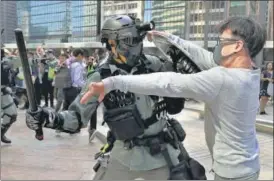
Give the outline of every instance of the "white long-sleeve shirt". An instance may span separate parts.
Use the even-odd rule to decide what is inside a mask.
[[[115,76],[104,79],[105,91],[107,93],[112,90],[118,89],[125,92],[129,91],[134,93],[148,95],[155,95],[169,97],[177,97],[192,98],[204,101],[206,103],[205,114],[205,122],[212,122],[216,133],[212,133],[206,132],[206,139],[215,140],[215,144],[211,145],[213,152],[213,168],[216,174],[223,177],[232,178],[246,176],[259,171],[260,167],[259,160],[259,148],[256,136],[256,131],[255,127],[256,115],[259,104],[258,98],[259,94],[260,70],[252,70],[236,68],[226,68],[218,66],[209,70],[194,74],[185,75],[180,73],[168,72],[155,73],[143,75],[135,75]]]

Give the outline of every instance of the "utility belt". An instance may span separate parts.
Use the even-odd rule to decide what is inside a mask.
[[[184,130],[178,121],[174,119],[169,119],[167,127],[163,129],[164,130],[156,135],[149,136],[142,138],[133,138],[132,140],[128,140],[124,141],[125,149],[131,149],[135,146],[144,146],[149,148],[149,151],[152,156],[159,154],[163,155],[167,163],[170,170],[170,174],[168,180],[206,180],[205,170],[203,166],[198,162],[190,157],[189,156],[182,143],[184,140],[186,135]],[[180,149],[180,153],[178,157],[179,163],[176,165],[173,164],[170,156],[167,149],[167,143],[174,147],[174,149]]]

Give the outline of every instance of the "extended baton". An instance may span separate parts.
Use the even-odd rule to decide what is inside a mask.
[[[20,29],[14,29],[15,33],[16,41],[20,57],[22,65],[24,77],[25,82],[26,86],[27,93],[30,105],[30,108],[31,112],[35,112],[38,111],[38,107],[36,101],[34,86],[32,80],[29,63],[28,60],[26,48],[22,30]],[[43,132],[42,128],[37,130],[36,131],[36,136],[35,134],[36,139],[41,140],[43,140]]]

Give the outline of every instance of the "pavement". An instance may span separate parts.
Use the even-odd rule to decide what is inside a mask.
[[[87,129],[83,129],[79,134],[72,135],[64,133],[58,134],[53,130],[48,129],[44,129],[44,141],[39,141],[34,138],[34,132],[28,129],[25,122],[24,111],[20,110],[17,122],[15,122],[7,133],[7,135],[12,141],[12,145],[6,145],[1,142],[1,180],[92,180],[94,173],[92,169],[95,163],[94,154],[98,152],[102,144],[97,138],[90,144],[88,144],[88,134]]]
[[[94,175],[92,168],[95,163],[93,156],[98,151],[102,144],[99,140],[105,137],[108,130],[107,125],[101,126],[102,120],[102,108],[98,109],[98,131],[97,135],[99,139],[95,139],[90,145],[88,142],[88,133],[86,129],[82,129],[80,134],[71,135],[63,133],[58,135],[54,130],[44,129],[45,140],[41,141],[35,140],[33,131],[29,130],[25,125],[24,115],[24,111],[19,111],[19,118],[6,135],[11,138],[13,142],[10,146],[1,144],[1,180],[87,180],[91,180]],[[203,130],[204,123],[197,112],[185,109],[180,114],[173,116],[178,119],[183,126],[187,135],[184,144],[190,155],[205,166],[208,180],[213,180],[213,174],[209,172],[212,160],[206,145],[204,132]],[[261,169],[260,180],[273,180],[273,135],[266,134],[257,132],[257,135],[261,152],[260,151]]]
[[[264,120],[270,122],[274,123],[273,122],[273,103],[269,102],[268,103],[265,109],[265,110],[267,114],[268,115],[260,115],[258,114],[256,119],[259,120]],[[204,109],[204,103],[196,101],[187,101],[185,105],[185,108],[189,110],[198,111],[198,112],[201,111],[201,113]]]
[[[268,115],[257,115],[257,120],[259,120],[271,123],[273,124],[273,104],[269,103],[268,103],[265,109],[265,110],[267,114]]]

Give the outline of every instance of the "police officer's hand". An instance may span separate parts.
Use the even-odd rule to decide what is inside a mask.
[[[35,138],[39,140],[43,140],[43,127],[52,128],[54,128],[54,123],[56,119],[56,112],[51,108],[41,108],[39,107],[37,111],[33,112],[34,111],[28,110],[26,113],[26,121],[27,127],[36,132]]]
[[[43,132],[42,128],[44,124],[45,120],[43,115],[43,111],[42,108],[38,108],[38,110],[34,112],[30,110],[29,109],[26,113],[26,124],[28,128],[35,131],[36,133],[35,137],[39,140],[43,140]]]
[[[94,82],[90,84],[88,90],[83,96],[80,101],[81,104],[86,104],[90,98],[92,98],[94,96],[99,96],[98,101],[101,102],[103,100],[105,95],[104,94],[104,86],[103,82],[98,82],[96,83]]]

